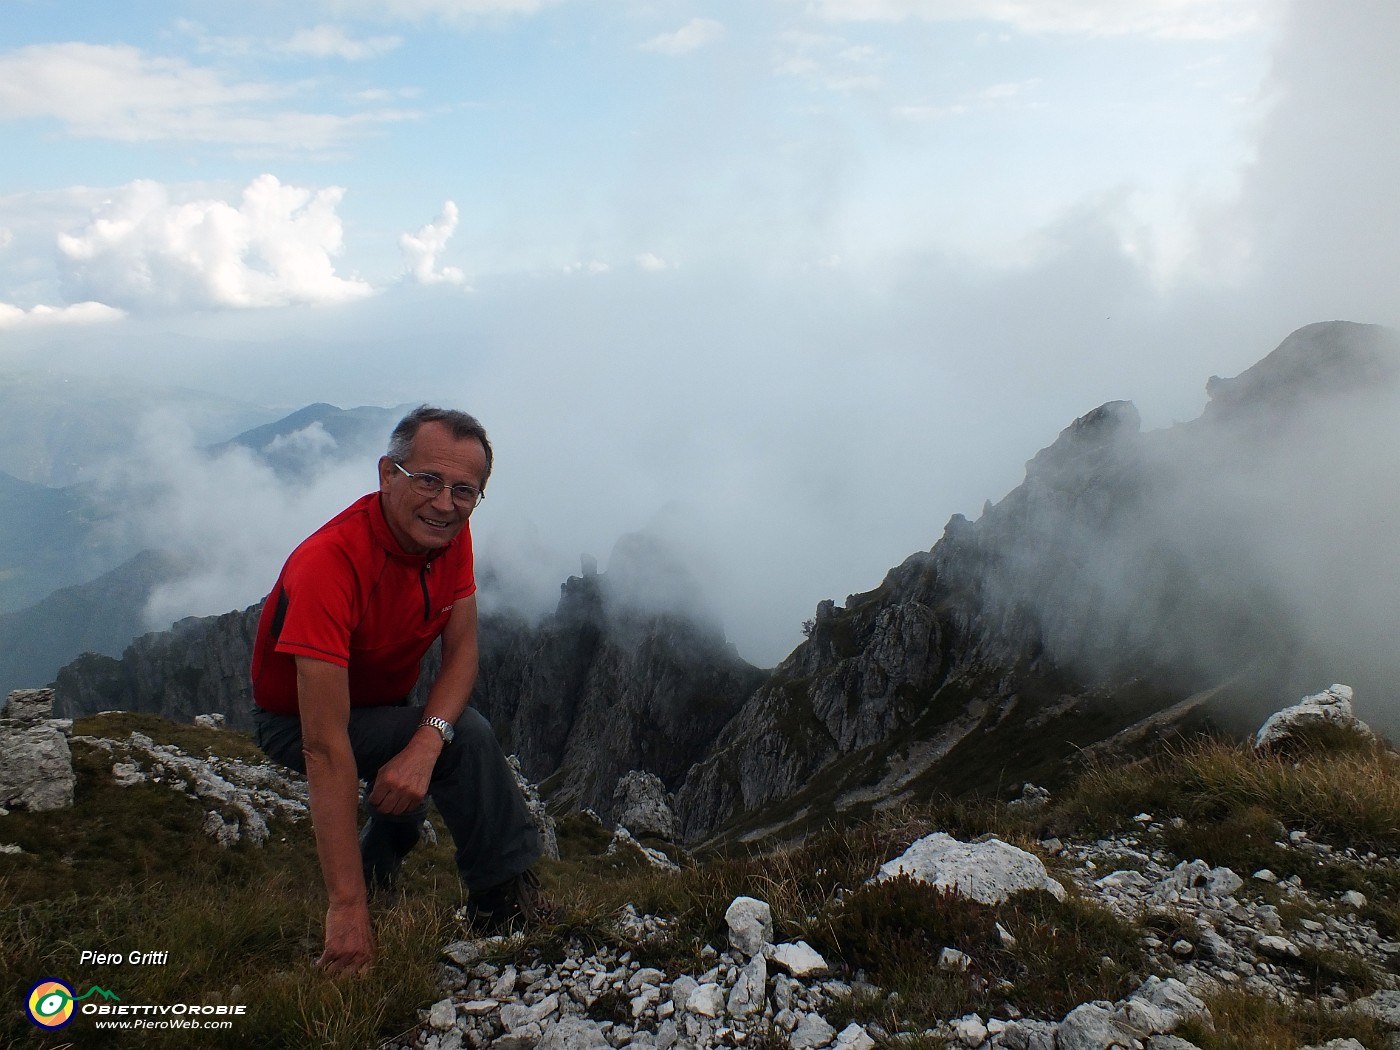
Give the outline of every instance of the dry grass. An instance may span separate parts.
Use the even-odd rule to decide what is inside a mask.
[[[1205,998],[1214,1021],[1213,1029],[1192,1020],[1176,1033],[1205,1050],[1296,1050],[1301,1046],[1321,1044],[1336,1038],[1355,1038],[1370,1050],[1387,1050],[1389,1036],[1374,1019],[1352,1011],[1329,1011],[1307,1003],[1286,1005],[1233,990],[1226,990]]]
[[[1148,811],[1160,820],[1177,815],[1202,836],[1216,835],[1221,842],[1237,839],[1242,831],[1252,842],[1272,842],[1272,834],[1279,826],[1304,830],[1321,840],[1394,854],[1400,851],[1400,755],[1381,744],[1351,739],[1345,747],[1339,745],[1297,756],[1259,754],[1247,746],[1206,740],[1125,766],[1098,768],[1087,773],[1049,814],[1050,824],[1066,831],[1108,831],[1123,827],[1135,812]],[[1207,841],[1198,855],[1208,860],[1211,844]],[[1226,821],[1234,824],[1225,834],[1218,830]]]

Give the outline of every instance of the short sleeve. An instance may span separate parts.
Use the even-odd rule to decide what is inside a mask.
[[[320,659],[344,667],[349,665],[351,632],[357,620],[357,580],[347,553],[334,544],[315,541],[314,537],[294,552],[285,568],[282,584],[285,609],[275,647],[277,652]]]

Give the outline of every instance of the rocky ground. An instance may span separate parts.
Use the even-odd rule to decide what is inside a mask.
[[[442,975],[443,998],[426,1011],[420,1028],[384,1046],[383,1050],[457,1050],[461,1047],[572,1050],[636,1047],[661,1050],[750,1045],[853,1050],[922,1038],[974,1050],[1104,1050],[1112,1046],[1166,1050],[1189,1050],[1192,1044],[1173,1034],[1188,1019],[1210,1027],[1210,1014],[1201,998],[1223,986],[1237,985],[1254,995],[1296,1005],[1312,995],[1307,981],[1286,963],[1311,947],[1364,960],[1389,986],[1355,1000],[1337,983],[1316,998],[1328,1008],[1352,1007],[1396,1030],[1391,1045],[1400,1049],[1400,983],[1394,974],[1400,943],[1385,940],[1357,911],[1366,902],[1354,890],[1332,897],[1312,893],[1296,879],[1279,883],[1265,870],[1243,877],[1226,868],[1173,859],[1141,843],[1159,829],[1146,813],[1139,818],[1143,832],[1078,844],[1049,840],[1040,844],[1056,872],[1077,891],[1126,919],[1140,923],[1157,915],[1184,929],[1168,942],[1148,925],[1143,935],[1152,971],[1133,994],[1116,1002],[1086,1002],[1058,1018],[1025,1017],[1010,1003],[998,1015],[951,1017],[931,1028],[899,1033],[851,1022],[839,1029],[826,1018],[856,992],[879,994],[855,976],[839,974],[805,944],[772,944],[766,905],[742,897],[729,909],[730,945],[703,948],[707,969],[669,974],[613,951],[578,950],[560,964],[528,967],[488,960],[510,946],[498,938],[448,944]],[[1341,853],[1358,865],[1396,866],[1397,860],[1332,848],[1295,832],[1286,845],[1308,855]],[[667,920],[626,911],[620,920],[631,936],[667,937]],[[1256,892],[1267,886],[1285,895],[1302,918],[1286,929],[1278,909]],[[970,959],[950,949],[939,963],[946,969],[967,969]]]

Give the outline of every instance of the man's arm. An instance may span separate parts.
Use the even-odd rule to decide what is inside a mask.
[[[358,777],[348,734],[350,704],[347,671],[339,666],[300,655],[296,659],[298,697],[311,812],[320,863],[329,901],[325,925],[325,949],[317,963],[331,972],[356,972],[369,968],[375,953],[357,835]]]
[[[477,674],[478,661],[476,596],[472,594],[455,602],[442,636],[442,666],[429,691],[424,716],[436,716],[455,724],[467,705]],[[377,775],[368,801],[379,812],[392,815],[408,812],[419,806],[427,792],[433,768],[443,746],[440,734],[430,727],[420,727],[401,752],[382,766]]]

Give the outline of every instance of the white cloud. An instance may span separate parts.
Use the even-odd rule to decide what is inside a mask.
[[[90,324],[118,320],[125,316],[125,311],[97,302],[89,301],[61,307],[37,305],[27,310],[10,304],[0,303],[0,330],[45,327],[66,324]]]
[[[640,269],[650,272],[658,272],[674,268],[675,264],[670,263],[663,258],[650,251],[637,256],[635,262]]]
[[[435,18],[451,23],[468,24],[483,18],[499,16],[530,15],[563,0],[324,0],[326,6],[335,11],[395,19],[399,18],[413,20]]]
[[[407,260],[409,271],[420,284],[438,284],[443,283],[464,285],[468,283],[465,273],[457,267],[445,267],[438,270],[437,261],[457,228],[459,217],[458,207],[450,200],[444,204],[443,210],[435,223],[428,224],[419,229],[416,234],[405,233],[400,236],[399,245]]]
[[[936,4],[927,0],[813,0],[809,9],[832,21],[898,21],[916,17],[931,21],[991,21],[1006,24],[1024,33],[1099,36],[1141,35],[1168,38],[1218,39],[1253,30],[1260,25],[1266,5],[1265,0],[940,0]]]
[[[779,75],[804,79],[821,88],[836,91],[869,90],[880,86],[881,80],[875,71],[882,63],[880,53],[870,46],[852,46],[842,37],[788,30],[780,35],[781,50],[775,60],[774,71]]]
[[[279,48],[285,52],[319,58],[332,57],[355,61],[376,57],[398,48],[403,42],[400,36],[385,36],[354,39],[337,26],[323,24],[312,28],[299,31]]]
[[[570,262],[562,267],[563,273],[577,273],[582,272],[590,274],[601,274],[610,272],[611,266],[603,261],[595,259],[587,262],[577,261]]]
[[[273,175],[261,175],[246,187],[237,206],[221,200],[174,201],[167,186],[142,180],[124,187],[98,209],[85,229],[58,237],[65,282],[81,296],[138,308],[252,307],[327,302],[359,298],[373,292],[366,282],[337,276],[331,259],[342,249],[342,226],[336,210],[344,191],[339,186],[313,190],[280,183]]]
[[[640,45],[641,50],[668,55],[679,55],[689,53],[722,39],[726,32],[723,24],[713,19],[695,18],[674,32],[658,34]]]
[[[293,89],[286,86],[247,81],[231,81],[213,69],[194,66],[182,59],[148,56],[132,46],[67,43],[30,46],[0,55],[0,119],[55,119],[75,136],[133,142],[176,140],[225,143],[300,151],[326,150],[367,126],[416,118],[413,111],[379,110],[346,115],[278,109]]]
[[[11,229],[0,227],[0,249],[6,248],[12,243],[14,235]]]
[[[1024,96],[1041,82],[1037,78],[1025,81],[1001,83],[959,97],[956,101],[946,104],[909,104],[893,106],[891,111],[896,117],[913,121],[930,121],[959,116],[972,112],[994,109],[1017,108],[1034,108],[1038,103],[1024,101]]]

